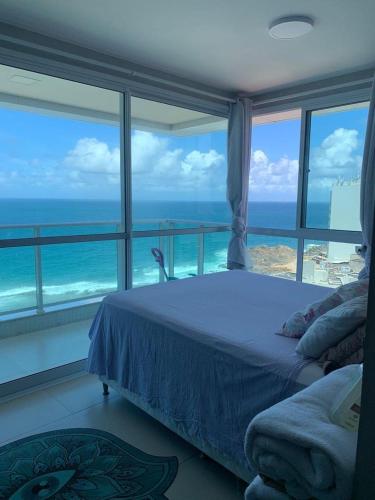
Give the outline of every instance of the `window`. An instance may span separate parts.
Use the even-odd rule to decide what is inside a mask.
[[[152,246],[163,250],[168,275],[178,279],[220,270],[223,263],[222,253],[227,239],[221,233],[204,234],[220,227],[229,225],[231,218],[226,196],[227,158],[227,120],[220,117],[148,100],[133,97],[131,101],[132,129],[131,135],[132,147],[132,216],[134,235],[139,231],[147,231],[149,237],[133,239],[133,286],[146,284],[164,279],[151,255]],[[154,231],[158,231],[158,238],[151,237]]]
[[[291,279],[296,279],[297,254],[297,238],[282,237],[276,232],[269,234],[268,228],[274,230],[296,230],[300,138],[301,120],[301,109],[296,109],[284,112],[257,116],[253,119],[248,211],[248,223],[251,228],[257,228],[262,234],[248,234],[247,243],[251,266],[250,271]]]
[[[230,222],[230,215],[226,200],[226,186],[227,164],[226,156],[227,142],[227,120],[195,111],[133,97],[131,102],[132,116],[132,177],[133,219],[134,229],[150,228],[154,229],[174,227],[179,228],[225,223]]]
[[[254,117],[249,192],[249,210],[248,249],[253,271],[325,286],[335,287],[356,279],[363,264],[355,249],[361,242],[359,215],[360,197],[360,177],[368,110],[368,101],[320,109],[291,110],[280,113],[262,115]],[[302,141],[305,151],[303,170],[299,169],[302,117],[306,124]],[[304,178],[298,178],[302,171]]]
[[[253,227],[294,228],[296,221],[300,138],[301,116],[301,109],[281,113],[277,113],[255,117],[253,121],[251,161],[249,185],[248,224]]]
[[[368,110],[368,103],[357,104],[312,111],[310,115],[310,131],[309,136],[306,226],[314,228],[360,231],[359,212],[360,188],[360,179]]]
[[[60,365],[77,361],[86,357],[88,348],[87,331],[103,295],[124,287],[125,268],[122,164],[120,151],[122,94],[113,91],[32,72],[0,65],[0,312],[1,334],[10,352],[19,352],[22,365],[15,363],[11,375],[4,366],[0,372],[0,382],[46,370]],[[60,349],[67,344],[72,349]],[[18,341],[12,345],[16,333]]]

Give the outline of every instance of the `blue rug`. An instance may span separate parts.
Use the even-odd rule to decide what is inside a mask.
[[[177,457],[157,457],[149,455],[126,443],[112,434],[94,429],[64,429],[31,436],[11,443],[0,448],[0,498],[11,500],[32,500],[36,499],[79,500],[87,499],[94,500],[124,499],[139,500],[163,500],[167,498],[164,494],[175,479],[178,468]]]

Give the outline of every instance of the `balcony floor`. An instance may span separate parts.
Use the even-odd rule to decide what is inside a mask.
[[[81,360],[87,357],[89,346],[88,332],[91,324],[91,320],[87,320],[25,334],[10,337],[0,340],[1,365],[0,368],[0,383],[3,383],[40,372],[66,364]]]

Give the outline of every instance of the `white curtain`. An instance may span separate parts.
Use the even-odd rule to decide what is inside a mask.
[[[249,259],[249,255],[246,246],[247,211],[250,163],[252,105],[250,99],[246,98],[240,98],[232,105],[229,119],[228,130],[228,166],[227,189],[227,198],[231,208],[232,214],[232,237],[230,241],[228,249],[227,264],[228,269],[248,269],[250,264]]]
[[[358,277],[365,278],[369,276],[369,269],[371,254],[371,243],[374,221],[375,197],[375,80],[374,80],[369,111],[364,152],[361,179],[361,200],[360,213],[363,243],[361,248],[360,253],[364,259],[364,267]]]

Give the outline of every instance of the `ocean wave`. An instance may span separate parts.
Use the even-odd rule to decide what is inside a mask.
[[[117,282],[103,282],[80,281],[76,282],[56,285],[43,286],[43,291],[44,295],[54,296],[70,294],[83,295],[87,294],[88,295],[99,293],[102,291],[115,290],[117,289]]]
[[[43,286],[43,297],[45,303],[56,303],[68,300],[81,299],[96,295],[104,295],[109,292],[117,290],[117,281],[88,281],[83,280],[79,281],[71,282]],[[14,286],[16,287],[0,290],[0,311],[20,309],[35,306],[35,297],[36,291],[35,286]],[[133,268],[133,285],[137,287],[159,282],[159,268],[155,265],[153,266]],[[206,274],[224,270],[226,250],[221,250],[213,253],[213,260],[206,260],[204,268]],[[183,265],[177,265],[174,269],[174,276],[179,279],[197,274],[197,264],[194,260]]]
[[[7,298],[11,296],[23,295],[31,293],[35,293],[35,287],[29,287],[25,286],[23,287],[19,287],[10,289],[0,290],[0,298]]]
[[[77,282],[67,283],[56,285],[49,285],[43,286],[43,294],[46,296],[55,296],[71,294],[75,294],[80,295],[84,294],[91,295],[101,291],[117,289],[117,282],[101,282],[79,281]],[[32,294],[35,294],[36,290],[35,287],[22,286],[9,289],[1,290],[0,293],[0,299],[5,298],[14,297]]]

